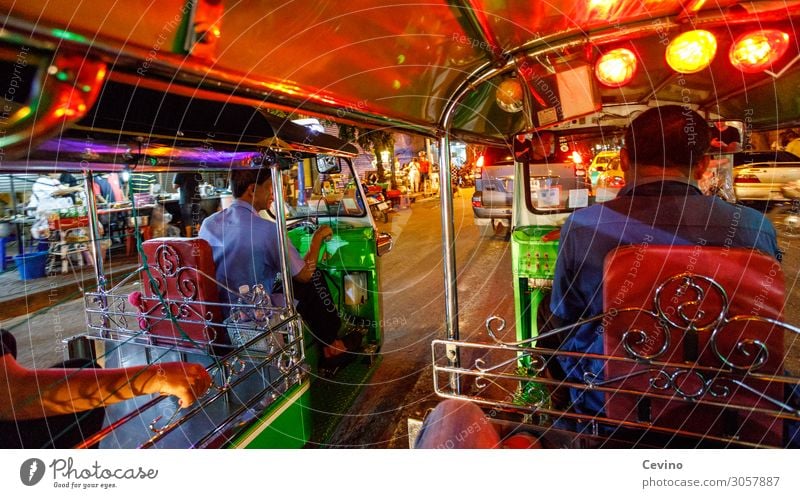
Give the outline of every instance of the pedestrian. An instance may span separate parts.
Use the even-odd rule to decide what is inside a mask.
[[[412,158],[412,159],[408,167],[408,177],[409,187],[413,193],[419,192],[420,186],[420,175],[419,164],[416,158]]]

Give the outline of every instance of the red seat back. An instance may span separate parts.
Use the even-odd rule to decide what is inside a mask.
[[[226,343],[227,337],[223,330],[206,323],[211,322],[221,323],[222,314],[219,307],[209,303],[218,303],[218,289],[215,279],[215,268],[211,248],[207,241],[199,238],[158,238],[145,241],[142,245],[153,281],[144,270],[141,277],[143,281],[143,308],[149,332],[154,335],[160,344],[175,344],[190,346],[211,341]],[[161,297],[178,321],[177,325],[168,318]]]
[[[715,436],[735,436],[747,441],[772,445],[782,445],[782,422],[774,416],[730,407],[736,405],[774,410],[776,406],[737,384],[741,382],[777,400],[783,400],[782,384],[747,378],[748,374],[779,375],[783,372],[784,329],[767,323],[749,320],[725,322],[735,316],[758,316],[781,320],[784,301],[784,282],[780,264],[773,258],[752,250],[698,246],[649,246],[645,245],[619,248],[606,257],[604,273],[604,354],[611,356],[641,359],[639,363],[607,362],[605,370],[606,379],[628,377],[610,385],[622,389],[629,389],[671,397],[667,399],[616,392],[606,394],[606,412],[610,418],[649,423],[659,426]],[[694,366],[728,369],[732,372],[720,377]],[[683,364],[679,367],[658,368],[647,364],[647,360]],[[657,318],[642,312],[619,312],[629,307],[655,311]],[[715,401],[719,406],[699,405],[691,400]],[[698,275],[705,276],[717,283],[719,287]],[[764,345],[763,351],[755,340]]]

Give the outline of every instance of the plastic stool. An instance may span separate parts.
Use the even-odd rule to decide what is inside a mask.
[[[16,238],[12,236],[0,238],[0,266],[2,271],[5,271],[11,262],[13,258],[7,254],[6,248],[6,244],[16,240]]]
[[[126,256],[130,256],[133,252],[135,245],[135,234],[133,228],[128,228],[126,231],[126,237],[125,241],[126,249]],[[140,226],[139,229],[141,236],[143,242],[152,238],[152,229],[150,225],[146,226]]]

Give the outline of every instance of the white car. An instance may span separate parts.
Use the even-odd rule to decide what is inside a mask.
[[[800,180],[800,159],[792,154],[784,151],[747,151],[734,154],[734,167],[733,174],[735,195],[738,201],[768,201],[787,200],[781,190],[786,183],[793,181]]]

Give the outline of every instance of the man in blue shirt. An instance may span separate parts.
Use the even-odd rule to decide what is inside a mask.
[[[237,290],[243,285],[263,284],[265,289],[271,290],[277,274],[281,270],[279,252],[278,227],[274,222],[261,218],[257,212],[270,208],[272,200],[272,184],[269,170],[265,168],[247,170],[236,170],[232,172],[230,181],[235,199],[230,207],[205,219],[198,235],[209,242],[213,252],[217,280],[230,289]],[[322,363],[334,364],[349,349],[338,336],[341,321],[335,307],[323,304],[333,302],[323,276],[315,269],[323,241],[333,235],[330,226],[323,225],[314,233],[308,252],[302,257],[290,243],[288,255],[299,312],[313,333],[323,344]],[[222,291],[223,299],[227,298],[229,302],[235,302],[236,297]]]
[[[562,228],[550,307],[555,317],[565,324],[603,313],[603,263],[607,254],[619,245],[697,245],[754,248],[780,259],[775,230],[766,218],[753,209],[728,203],[717,197],[703,195],[694,183],[708,167],[709,159],[705,154],[711,142],[706,121],[697,113],[681,106],[665,106],[647,110],[634,120],[625,135],[625,147],[620,153],[621,166],[625,174],[626,185],[614,200],[574,212]],[[580,326],[567,338],[561,348],[570,351],[603,354],[603,339],[597,323]],[[569,379],[582,381],[584,372],[592,372],[602,377],[602,361],[560,357],[559,361]],[[576,408],[584,413],[603,413],[603,393],[572,390],[571,396]]]

